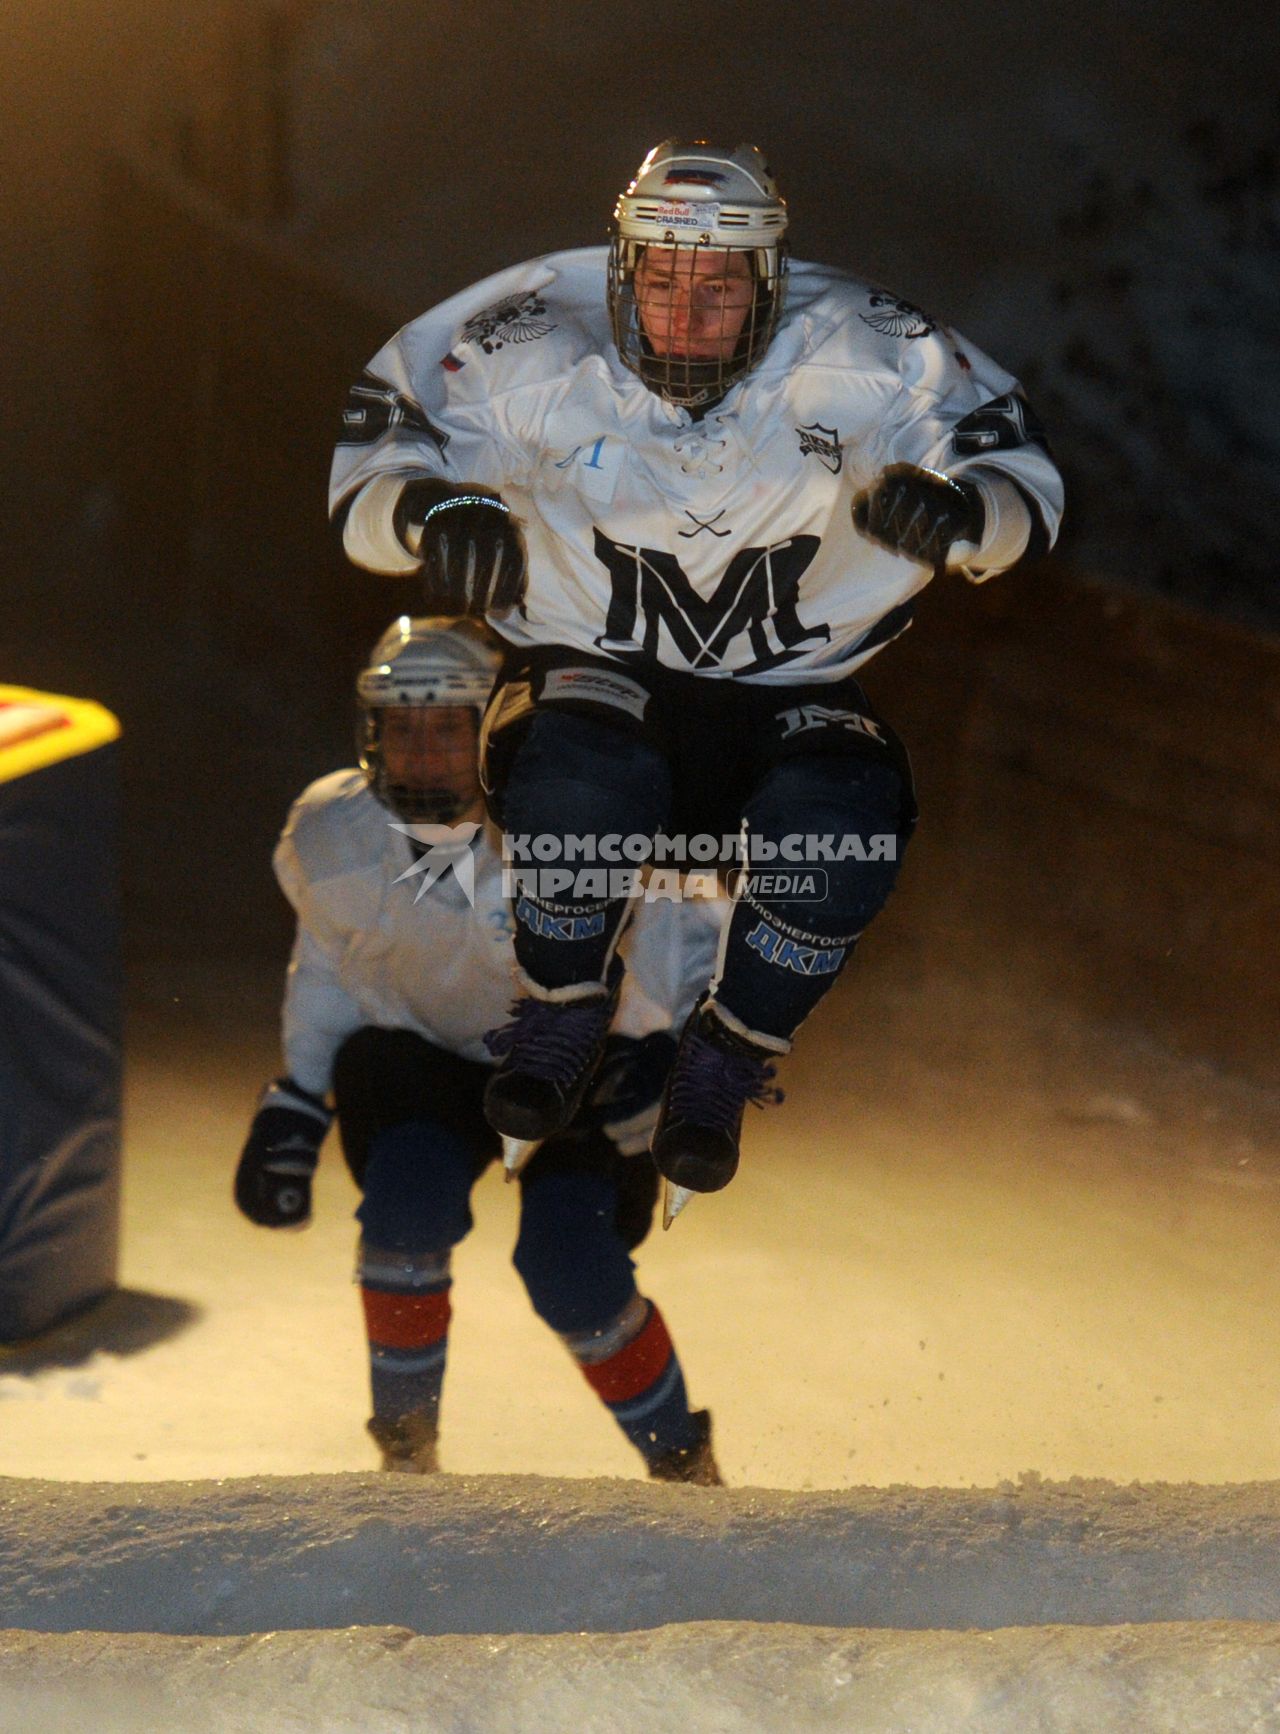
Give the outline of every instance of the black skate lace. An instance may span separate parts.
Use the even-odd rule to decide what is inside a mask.
[[[593,1000],[583,1004],[552,1004],[526,996],[513,1005],[513,1021],[485,1034],[483,1043],[496,1060],[513,1056],[518,1071],[561,1085],[573,1084],[612,1013],[608,999]]]
[[[690,1031],[684,1042],[671,1092],[668,1115],[716,1130],[733,1128],[746,1103],[761,1107],[783,1101],[783,1091],[772,1083],[777,1073],[774,1065],[737,1052],[728,1052]]]

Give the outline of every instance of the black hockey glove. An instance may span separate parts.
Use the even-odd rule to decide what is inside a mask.
[[[496,492],[475,486],[454,486],[443,481],[423,479],[406,483],[395,507],[394,530],[403,546],[422,560],[425,611],[450,616],[476,616],[508,610],[522,601],[525,585],[525,551],[519,523]]]
[[[627,1251],[634,1251],[650,1232],[661,1181],[649,1151],[663,1094],[677,1051],[676,1039],[667,1032],[655,1032],[641,1039],[611,1035],[589,1096],[580,1113],[580,1121],[598,1126],[617,1152],[614,1176],[617,1189],[615,1228]]]
[[[945,570],[951,545],[957,541],[980,543],[986,519],[980,495],[974,486],[904,463],[888,467],[874,484],[856,497],[852,505],[853,524],[861,533],[894,552],[932,566],[937,576]]]
[[[258,1225],[274,1228],[305,1226],[311,1215],[311,1186],[319,1149],[334,1116],[323,1101],[286,1078],[273,1082],[264,1092],[236,1171],[234,1190],[235,1202],[244,1215]]]
[[[676,1052],[676,1042],[669,1033],[656,1032],[639,1039],[612,1034],[608,1039],[602,1060],[589,1095],[580,1114],[583,1122],[599,1128],[624,1158],[647,1153],[665,1086]]]
[[[618,1157],[615,1172],[617,1191],[617,1204],[614,1220],[615,1229],[626,1250],[631,1253],[645,1240],[651,1228],[660,1185],[660,1177],[652,1157],[647,1150],[640,1154]]]

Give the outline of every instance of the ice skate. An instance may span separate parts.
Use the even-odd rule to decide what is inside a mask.
[[[540,1147],[542,1140],[527,1140],[504,1135],[502,1141],[504,1174],[507,1182],[515,1181]]]
[[[554,991],[556,998],[527,996],[516,1001],[514,1020],[485,1035],[486,1047],[501,1063],[485,1089],[484,1108],[490,1126],[506,1138],[530,1142],[542,1140],[565,1128],[576,1115],[602,1057],[618,999],[623,973],[622,963],[614,959],[606,986],[597,983]]]
[[[742,1116],[748,1101],[760,1105],[781,1099],[781,1092],[773,1086],[774,1068],[770,1059],[788,1046],[776,1038],[756,1039],[711,1000],[696,1005],[686,1025],[667,1086],[652,1147],[653,1160],[668,1184],[664,1204],[664,1226],[668,1228],[692,1192],[716,1192],[729,1184],[737,1170]]]
[[[669,1228],[694,1195],[692,1189],[677,1185],[668,1180],[664,1180],[663,1199],[663,1225],[664,1231]]]
[[[656,1481],[704,1486],[724,1486],[714,1455],[711,1440],[711,1419],[708,1410],[692,1412],[691,1419],[697,1431],[695,1443],[689,1447],[673,1450],[649,1462],[649,1478]]]
[[[439,1472],[438,1449],[438,1429],[434,1421],[423,1415],[409,1415],[397,1420],[390,1420],[375,1416],[367,1422],[367,1430],[382,1453],[381,1469],[387,1472],[419,1474],[433,1474]]]

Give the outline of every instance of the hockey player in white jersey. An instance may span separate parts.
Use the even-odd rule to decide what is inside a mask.
[[[331,502],[352,561],[374,571],[418,577],[433,608],[486,615],[509,648],[486,726],[486,785],[505,831],[530,842],[729,833],[743,871],[715,975],[685,1028],[652,1151],[673,1184],[712,1192],[734,1175],[744,1103],[768,1099],[774,1062],[832,984],[891,890],[916,813],[904,747],[868,702],[854,672],[909,624],[917,592],[948,570],[978,582],[1053,542],[1063,491],[1040,425],[1012,375],[914,305],[838,270],[786,260],[786,207],[758,149],[669,140],[652,151],[616,206],[611,245],[536,258],[480,283],[409,324],[381,350],[352,394],[332,471]],[[600,1056],[620,977],[614,953],[630,904],[581,880],[559,887],[531,864],[517,906],[516,950],[529,998],[486,1096],[490,1122],[508,1134],[540,1137],[573,1116]],[[769,873],[782,860],[805,873]]]
[[[476,624],[405,620],[390,628],[358,681],[361,767],[321,778],[295,803],[275,855],[275,872],[299,919],[283,1010],[284,1076],[265,1090],[237,1171],[234,1196],[245,1215],[267,1227],[305,1224],[319,1148],[336,1111],[345,1158],[361,1191],[359,1273],[369,1345],[373,1411],[369,1427],[388,1469],[434,1470],[450,1316],[450,1254],[471,1227],[470,1189],[500,1148],[480,1105],[494,1063],[483,1037],[506,1016],[513,992],[514,962],[500,856],[484,827],[477,763],[478,726],[499,659]],[[603,1063],[570,1125],[551,1135],[519,1170],[522,1221],[514,1259],[537,1313],[557,1332],[656,1480],[718,1481],[706,1411],[690,1412],[681,1368],[660,1312],[636,1288],[630,1254],[648,1231],[658,1184],[647,1146],[679,1025],[713,964],[724,908],[688,902],[642,906],[628,936],[629,973],[606,1040]]]

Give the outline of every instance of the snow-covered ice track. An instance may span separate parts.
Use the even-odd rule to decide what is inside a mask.
[[[1271,1734],[1280,1726],[1280,1626],[1224,1623],[1011,1629],[987,1633],[876,1631],[731,1624],[693,1624],[613,1635],[425,1637],[387,1628],[331,1632],[290,1631],[235,1638],[0,1634],[0,1725],[7,1729],[57,1729],[61,1734],[328,1734],[644,1734],[802,1734],[823,1729],[885,1734]]]
[[[99,1484],[0,1481],[0,1627],[212,1635],[317,1627],[396,1626],[423,1634],[616,1632],[693,1621],[746,1621],[863,1628],[977,1628],[1201,1620],[1280,1621],[1280,1483],[1216,1487],[1027,1481],[991,1489],[860,1489],[826,1493],[671,1488],[621,1481],[556,1481],[532,1477],[394,1478],[357,1474],[212,1482]]]

